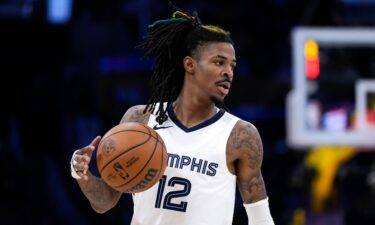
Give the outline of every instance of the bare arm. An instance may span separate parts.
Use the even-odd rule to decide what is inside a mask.
[[[77,179],[80,188],[83,193],[89,201],[92,207],[95,211],[99,213],[103,213],[114,207],[117,203],[121,196],[121,193],[113,189],[106,184],[102,179],[95,176],[91,174],[88,167],[91,160],[94,149],[97,147],[102,137],[98,136],[91,143],[91,144],[76,151],[76,152],[71,159],[77,162],[74,166],[74,170],[76,170],[81,179]]]
[[[109,210],[115,206],[118,202],[120,198],[122,193],[115,190],[106,184],[102,179],[97,177],[93,175],[89,172],[88,167],[90,161],[94,150],[98,145],[101,139],[99,136],[93,140],[91,144],[77,151],[73,158],[77,163],[73,168],[77,171],[81,171],[77,173],[82,179],[77,179],[80,188],[83,193],[89,201],[92,207],[95,211],[99,213],[103,213]],[[144,106],[136,106],[129,108],[122,118],[120,123],[131,122],[137,122],[147,124],[149,114],[143,114]]]
[[[263,148],[260,136],[256,128],[250,123],[243,121],[239,121],[233,129],[228,140],[227,149],[228,167],[237,177],[237,183],[240,193],[245,204],[249,203],[253,203],[263,199],[267,198],[267,195],[261,171],[261,166],[263,158]]]
[[[101,213],[105,213],[116,205],[119,200],[121,196],[121,193],[113,189],[106,184],[102,179],[95,176],[89,172],[87,173],[88,179],[84,180],[81,179],[77,181],[82,191],[86,197],[89,201],[92,207],[96,212]]]
[[[137,123],[147,124],[149,119],[150,114],[149,112],[143,113],[144,109],[145,109],[145,105],[137,105],[128,109],[127,111],[122,118],[120,123],[129,122],[139,122]]]

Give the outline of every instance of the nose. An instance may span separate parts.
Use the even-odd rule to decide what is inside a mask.
[[[223,72],[223,76],[227,78],[232,81],[234,75],[232,67],[230,65],[229,67],[227,66]]]

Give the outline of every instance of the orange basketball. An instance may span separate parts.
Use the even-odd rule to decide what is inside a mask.
[[[121,124],[116,126],[111,129],[104,135],[99,144],[96,157],[97,162],[97,166],[103,180],[110,186],[119,191],[129,193],[135,193],[145,191],[154,185],[161,177],[164,173],[167,163],[167,153],[165,145],[159,134],[149,127],[143,124],[130,122]]]

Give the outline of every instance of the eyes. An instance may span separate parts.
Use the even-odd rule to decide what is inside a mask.
[[[216,60],[213,62],[216,66],[220,66],[220,67],[225,65],[226,63],[226,61],[224,60]],[[236,66],[236,63],[231,63],[230,66],[232,70],[234,70]]]

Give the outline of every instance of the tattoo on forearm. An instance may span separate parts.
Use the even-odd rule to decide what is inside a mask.
[[[252,200],[254,201],[262,199],[266,197],[266,192],[264,182],[261,173],[259,173],[251,177],[251,178],[249,183],[245,183],[244,185],[247,185],[246,189],[250,190],[250,195]]]
[[[82,191],[93,205],[94,205],[101,208],[105,208],[109,205],[112,204],[116,194],[114,190],[112,190],[106,186],[107,185],[98,178],[91,177],[92,181],[90,182],[79,182],[79,186],[80,186]]]
[[[238,186],[243,199],[245,203],[250,203],[258,201],[263,199],[267,197],[267,195],[264,182],[261,173],[257,173],[257,174],[252,176],[247,179],[238,179]]]

